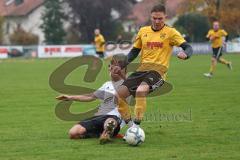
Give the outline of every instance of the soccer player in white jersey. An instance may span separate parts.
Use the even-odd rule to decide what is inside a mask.
[[[99,105],[98,112],[92,117],[82,121],[72,127],[69,131],[69,136],[71,139],[75,139],[95,137],[100,137],[100,145],[110,141],[112,137],[117,135],[120,131],[121,119],[120,113],[118,111],[117,107],[116,88],[122,84],[124,80],[122,79],[126,74],[126,70],[124,69],[121,71],[123,75],[114,74],[112,69],[114,65],[119,65],[119,63],[124,63],[128,59],[122,55],[114,55],[109,66],[109,70],[111,78],[111,80],[103,84],[99,89],[92,93],[83,95],[61,95],[55,98],[59,100],[64,100],[68,101],[68,100],[84,102],[90,102],[99,99],[103,102]]]

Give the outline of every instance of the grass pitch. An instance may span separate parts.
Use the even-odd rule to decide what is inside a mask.
[[[146,136],[145,143],[138,147],[130,147],[121,140],[117,138],[112,144],[102,145],[98,145],[98,139],[75,140],[69,140],[67,134],[68,130],[77,122],[71,122],[63,121],[57,118],[54,111],[57,102],[54,98],[59,94],[49,87],[48,80],[51,73],[60,65],[64,63],[68,59],[36,59],[32,60],[18,59],[1,60],[0,67],[0,160],[7,160],[14,159],[21,160],[74,160],[78,159],[85,160],[99,159],[124,160],[157,160],[161,159],[168,160],[215,160],[240,159],[240,79],[240,54],[226,55],[225,57],[233,62],[233,66],[234,70],[230,71],[225,66],[218,64],[214,78],[210,79],[203,77],[203,73],[209,71],[210,59],[210,55],[196,55],[186,62],[173,57],[168,75],[168,80],[174,87],[171,93],[158,97],[148,99],[147,115],[149,119],[141,124],[145,132]],[[82,69],[77,69],[66,79],[66,83],[70,83],[74,85],[78,85],[82,84],[81,79]],[[85,85],[97,88],[108,79],[107,68],[107,63],[103,69],[97,81],[93,84],[83,84]],[[98,102],[90,103],[74,103],[71,109],[74,113],[96,106]]]

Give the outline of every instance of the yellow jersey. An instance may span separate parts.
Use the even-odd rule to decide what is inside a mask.
[[[134,43],[134,47],[137,48],[141,49],[140,61],[140,65],[137,71],[145,71],[154,70],[161,74],[163,76],[167,71],[169,67],[170,59],[172,54],[173,48],[173,46],[179,46],[185,42],[187,42],[185,40],[178,31],[174,28],[165,25],[162,29],[158,31],[154,31],[151,26],[142,27],[139,31],[137,35],[136,39]]]
[[[104,35],[98,34],[100,35],[96,35],[95,38],[94,42],[95,42],[96,51],[99,52],[104,52],[105,51],[105,47],[104,42],[105,44],[105,40],[103,36]]]
[[[215,31],[212,29],[210,30],[209,31],[206,37],[208,38],[213,37],[212,44],[212,48],[218,48],[223,46],[223,37],[227,36],[228,35],[226,31],[222,29],[217,30],[219,31]]]

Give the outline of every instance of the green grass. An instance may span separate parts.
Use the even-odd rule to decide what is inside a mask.
[[[168,160],[215,160],[240,159],[240,95],[240,65],[239,54],[236,54],[224,56],[233,62],[234,67],[234,71],[229,71],[225,66],[218,64],[216,73],[214,79],[206,79],[202,74],[208,71],[210,63],[210,55],[194,56],[188,61],[181,61],[173,57],[168,76],[168,80],[174,87],[172,92],[163,96],[148,99],[148,113],[155,111],[167,115],[180,115],[185,114],[190,117],[189,110],[191,110],[191,120],[168,119],[162,119],[162,121],[141,123],[146,135],[146,139],[145,143],[138,147],[131,147],[120,140],[115,140],[114,143],[102,146],[98,144],[98,139],[90,139],[73,141],[68,139],[67,132],[75,122],[68,122],[60,120],[55,116],[54,110],[57,102],[54,98],[59,94],[50,88],[48,82],[49,76],[56,68],[68,59],[54,59],[30,60],[18,59],[2,60],[0,63],[0,160],[12,160],[54,160],[74,160],[79,159],[83,160],[100,159],[104,160],[108,159],[135,160],[157,160],[161,159]],[[81,85],[80,77],[81,69],[76,69],[69,78],[65,81],[74,85]],[[73,105],[72,111],[77,112],[94,106],[99,102],[94,102],[89,104],[77,103]],[[106,65],[97,80],[94,84],[84,84],[90,86],[99,87],[103,81],[107,80]]]

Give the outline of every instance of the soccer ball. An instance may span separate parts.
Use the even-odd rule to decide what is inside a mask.
[[[139,128],[141,127],[134,126],[130,128],[126,131],[124,138],[125,141],[130,145],[135,146],[139,145],[144,142],[145,138],[145,134],[143,130],[144,129]]]

